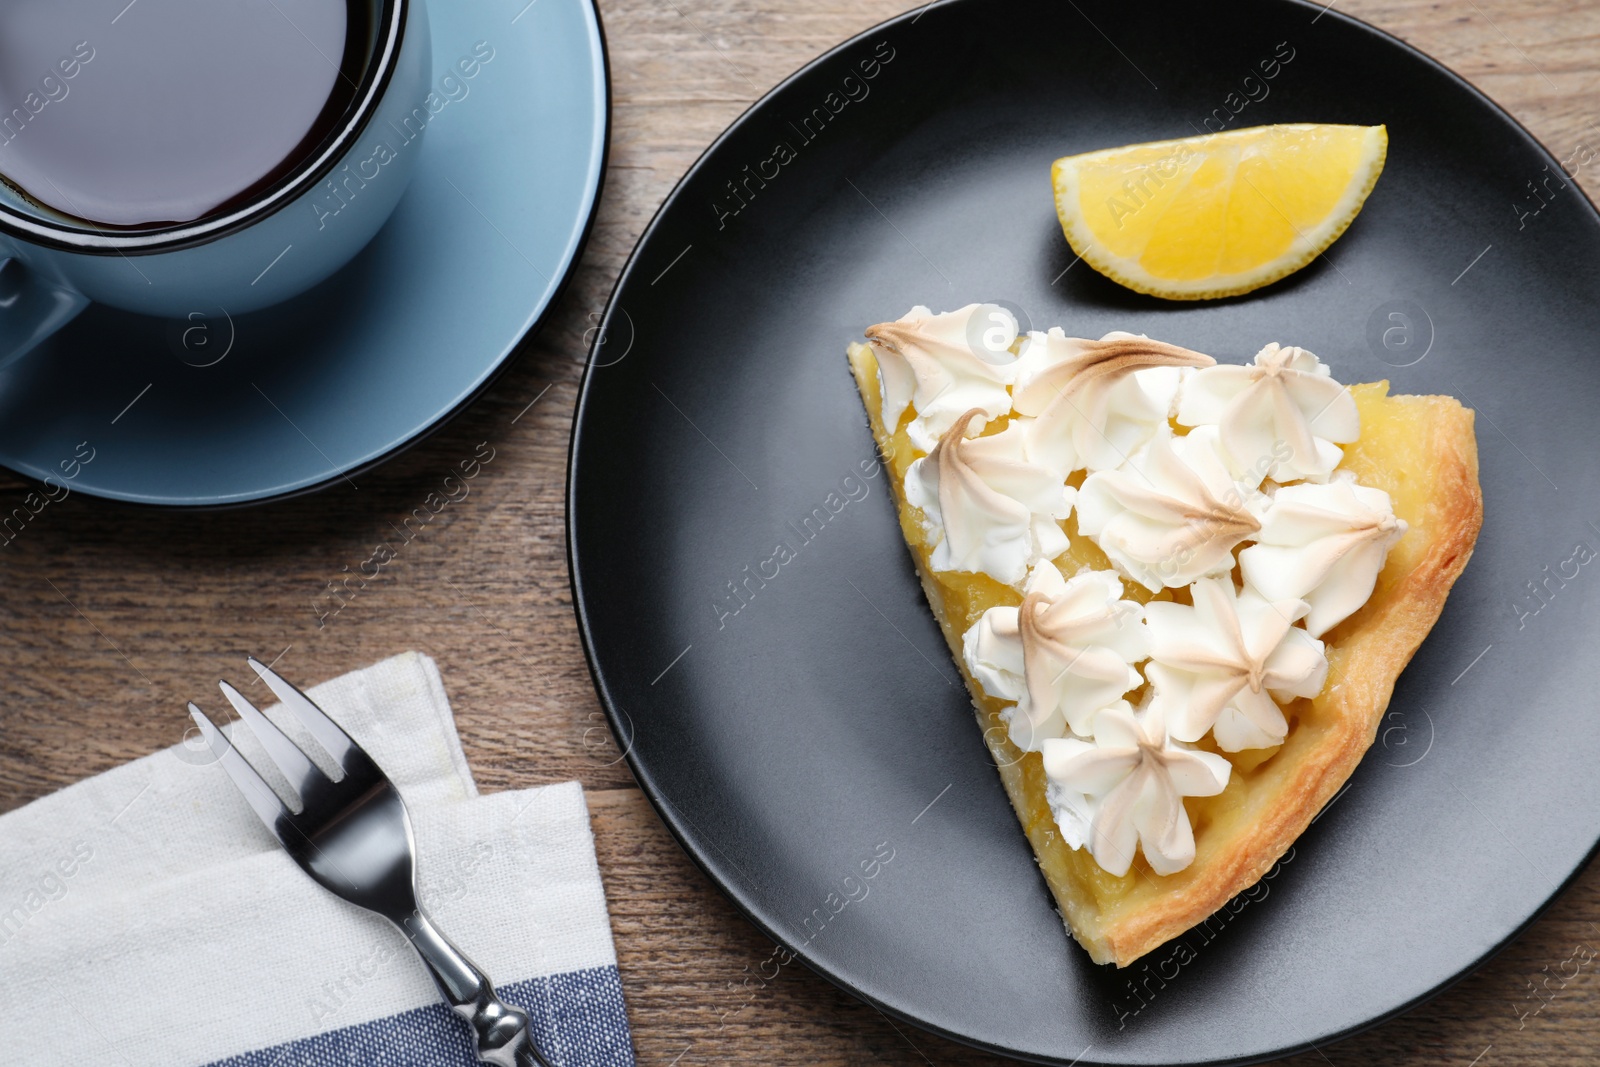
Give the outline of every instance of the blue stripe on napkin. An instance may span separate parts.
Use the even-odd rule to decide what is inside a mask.
[[[423,1067],[479,1067],[470,1030],[462,1019],[441,1002],[392,1016],[322,1033],[215,1062],[206,1067]],[[557,1067],[634,1067],[635,1062],[618,969],[613,965],[506,984],[496,990],[503,1000],[529,1012],[536,1041]]]

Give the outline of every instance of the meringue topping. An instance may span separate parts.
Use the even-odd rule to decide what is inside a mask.
[[[1222,793],[1233,769],[1224,757],[1192,747],[1208,738],[1225,754],[1283,745],[1290,730],[1285,705],[1321,693],[1330,667],[1321,636],[1368,601],[1392,545],[1406,531],[1388,495],[1337,469],[1362,426],[1355,398],[1309,350],[1269,343],[1245,366],[1219,365],[1208,355],[1117,330],[1094,342],[1057,329],[1026,335],[1015,357],[1017,322],[1002,306],[973,304],[937,316],[924,306],[866,332],[877,359],[883,422],[894,431],[912,410],[906,432],[918,454],[905,476],[905,500],[922,511],[931,570],[983,573],[1021,592],[1020,605],[991,607],[963,634],[962,659],[978,689],[1000,703],[1012,744],[1042,754],[1048,804],[1064,839],[1114,875],[1126,875],[1140,850],[1156,875],[1174,874],[1194,862],[1196,841],[1182,799]],[[1061,525],[1076,508],[1078,531],[1102,548],[1116,570],[1085,571],[1067,579],[1054,561],[1072,547]],[[1188,602],[1130,602],[1119,573],[1155,592],[1188,587]],[[1150,681],[1137,711],[1126,698]],[[1066,478],[1084,468],[1089,472],[1076,491]],[[1233,577],[1236,549],[1244,587]]]
[[[1308,350],[1271,343],[1258,351],[1251,365],[1216,365],[1195,372],[1186,379],[1177,406],[1177,420],[1186,426],[1219,425],[1223,450],[1234,476],[1256,485],[1266,476],[1282,483],[1303,479],[1325,483],[1343,456],[1336,444],[1356,441],[1360,431],[1359,411],[1347,388],[1332,378],[1329,368]]]
[[[1162,711],[1170,735],[1181,742],[1197,742],[1210,730],[1223,751],[1271,747],[1283,743],[1289,727],[1279,705],[1297,697],[1315,697],[1321,690],[1329,670],[1322,643],[1294,624],[1311,609],[1303,599],[1268,601],[1250,587],[1237,594],[1231,577],[1199,580],[1191,586],[1193,605],[1153,601],[1144,608],[1151,644],[1151,661],[1145,668],[1153,688],[1153,705]]]
[[[1370,597],[1390,549],[1406,530],[1408,524],[1395,516],[1389,495],[1381,489],[1359,485],[1349,472],[1339,472],[1326,484],[1304,483],[1277,488],[1254,544],[1240,552],[1240,564],[1245,581],[1270,600],[1303,599],[1311,603],[1304,627],[1317,638],[1359,609]]]
[[[930,454],[911,463],[904,483],[907,501],[923,510],[933,547],[929,565],[936,571],[982,572],[1007,585],[1020,585],[1034,561],[1053,558],[1066,551],[1070,543],[1059,521],[1069,516],[1076,494],[1060,472],[1028,460],[1023,427],[1014,420],[998,433],[983,437],[967,437],[982,431],[985,415],[975,407],[960,415],[940,438]]]
[[[1132,665],[1150,655],[1139,604],[1122,599],[1122,583],[1112,571],[1089,571],[1067,580],[1048,559],[1037,564],[1029,576],[1022,605],[989,608],[963,637],[963,659],[985,693],[997,699],[1017,702],[1007,713],[1010,739],[1023,751],[1037,751],[1044,739],[1062,736],[1068,731],[1088,735],[1095,714],[1144,682]]]
[[[1029,333],[1018,356],[1013,402],[1018,413],[1037,418],[1029,429],[1038,449],[1051,453],[1069,471],[1084,467],[1094,472],[1121,466],[1133,452],[1165,426],[1178,390],[1180,368],[1210,367],[1215,363],[1211,356],[1129,333],[1113,330],[1098,341],[1069,337],[1058,326],[1047,333]]]
[[[912,444],[921,452],[931,452],[936,442],[963,412],[978,407],[989,420],[1010,413],[1011,403],[1008,386],[1015,376],[1015,361],[1008,353],[1018,334],[1015,318],[1003,306],[988,304],[970,304],[955,311],[938,314],[919,304],[899,320],[873,326],[864,331],[877,360],[883,422],[893,432],[909,404],[917,414],[906,429]]]
[[[1178,439],[1161,432],[1121,468],[1089,474],[1077,497],[1079,531],[1095,541],[1118,568],[1150,590],[1185,586],[1203,576],[1225,573],[1233,568],[1232,549],[1261,529],[1258,515],[1267,502],[1249,486],[1234,483],[1220,454],[1216,427],[1201,427]]]
[[[1052,809],[1067,841],[1083,840],[1097,863],[1113,875],[1125,875],[1138,848],[1155,874],[1174,874],[1193,862],[1196,844],[1182,797],[1217,795],[1226,787],[1232,768],[1224,757],[1178,745],[1169,735],[1160,710],[1152,704],[1136,712],[1123,700],[1100,711],[1093,719],[1092,742],[1076,738],[1054,738],[1043,741],[1043,764],[1053,797]]]

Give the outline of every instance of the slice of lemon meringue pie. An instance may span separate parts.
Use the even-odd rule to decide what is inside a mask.
[[[1270,343],[1247,364],[1225,364],[1196,351],[1120,331],[1092,341],[1054,330],[1021,335],[1005,308],[977,304],[939,315],[919,306],[897,321],[872,326],[848,358],[896,492],[902,527],[930,603],[970,689],[984,738],[1069,929],[1095,960],[1124,966],[1201,921],[1259,879],[1338,791],[1372,743],[1397,677],[1433,624],[1472,551],[1482,517],[1472,412],[1447,396],[1388,396],[1385,382],[1344,387],[1312,352]]]

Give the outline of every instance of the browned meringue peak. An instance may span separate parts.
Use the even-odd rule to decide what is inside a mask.
[[[1152,591],[1188,585],[1199,578],[1231,571],[1233,564],[1232,550],[1242,541],[1253,538],[1262,527],[1258,514],[1268,503],[1258,492],[1233,482],[1219,451],[1216,427],[1200,427],[1184,437],[1172,438],[1163,430],[1126,464],[1115,470],[1094,472],[1086,479],[1077,497],[1079,531],[1094,540],[1119,569]]]
[[[1059,737],[1070,731],[1087,736],[1095,713],[1144,682],[1132,665],[1150,654],[1139,604],[1123,599],[1123,584],[1110,570],[1084,571],[1067,580],[1050,560],[1041,560],[1029,574],[1021,606],[991,606],[963,637],[963,659],[983,690],[994,698],[1016,703],[1005,715],[1012,741],[1025,751],[1038,750],[1044,737]]]
[[[1327,484],[1303,483],[1277,488],[1255,543],[1241,551],[1239,561],[1244,580],[1269,599],[1303,599],[1312,606],[1304,624],[1311,636],[1320,636],[1356,611],[1369,599],[1392,546],[1406,533],[1407,523],[1395,516],[1391,499],[1383,490],[1358,484],[1350,471],[1339,471]]]
[[[1009,386],[1015,374],[1015,359],[1008,353],[1017,336],[1017,323],[1009,311],[999,305],[970,304],[955,311],[937,314],[918,304],[899,320],[870,326],[865,332],[878,363],[883,421],[893,432],[909,404],[916,416],[906,429],[910,440],[920,451],[931,452],[936,442],[962,412],[978,407],[989,420],[1011,412]],[[981,342],[982,351],[974,347],[975,340]]]
[[[1219,365],[1197,373],[1185,382],[1177,408],[1178,421],[1187,426],[1219,425],[1224,453],[1235,476],[1249,478],[1253,486],[1267,476],[1281,483],[1303,479],[1324,483],[1343,456],[1336,443],[1355,442],[1360,432],[1359,412],[1347,388],[1331,377],[1330,369],[1308,350],[1271,343],[1262,348],[1248,365]]]
[[[1195,858],[1195,841],[1183,797],[1216,795],[1225,789],[1233,767],[1224,757],[1178,744],[1168,731],[1160,709],[1148,703],[1136,711],[1124,700],[1100,710],[1093,719],[1092,740],[1073,737],[1047,739],[1041,743],[1051,809],[1069,846],[1086,848],[1101,867],[1118,877],[1129,872],[1135,852],[1141,850],[1155,874],[1173,874],[1190,865]]]
[[[1171,735],[1182,742],[1197,742],[1209,731],[1224,752],[1282,744],[1289,726],[1279,705],[1298,697],[1313,697],[1322,690],[1328,670],[1323,644],[1293,623],[1308,613],[1311,605],[1301,600],[1268,601],[1250,586],[1236,592],[1231,576],[1199,580],[1190,587],[1193,605],[1153,602],[1144,606],[1152,657],[1145,670],[1153,689],[1153,702],[1161,707]]]
[[[1113,609],[1100,609],[1091,614],[1072,616],[1070,606],[1054,604],[1045,593],[1033,592],[1026,596],[1018,611],[1018,630],[1023,651],[1025,679],[1030,699],[1037,703],[1045,703],[1065,665],[1071,665],[1084,658],[1085,651],[1081,646],[1105,627],[1108,619],[1114,619]],[[1099,680],[1110,680],[1122,684],[1124,693],[1136,684],[1125,661],[1119,655],[1113,665],[1108,657],[1099,657],[1103,662],[1081,663],[1083,676]]]
[[[1028,460],[1020,426],[1015,420],[995,435],[968,438],[967,433],[981,428],[985,413],[975,407],[961,414],[941,437],[930,454],[911,463],[904,482],[907,501],[922,510],[936,541],[928,563],[934,570],[984,573],[1007,585],[1020,585],[1034,561],[1056,557],[1070,544],[1059,522],[1069,515],[1075,494],[1060,472]]]
[[[1037,419],[1028,429],[1033,447],[1069,471],[1083,467],[1093,470],[1113,469],[1165,425],[1177,391],[1180,369],[1211,367],[1216,361],[1206,354],[1125,332],[1112,331],[1098,341],[1066,336],[1060,327],[1027,336],[1018,359],[1013,403],[1018,413]]]

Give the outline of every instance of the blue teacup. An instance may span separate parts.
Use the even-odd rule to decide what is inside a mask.
[[[23,354],[63,326],[92,301],[138,313],[175,318],[224,310],[231,315],[273,305],[313,287],[344,265],[371,240],[395,208],[411,179],[430,114],[431,46],[425,0],[370,0],[373,32],[369,54],[353,100],[332,132],[291,171],[241,207],[194,222],[143,229],[105,229],[53,211],[0,182],[0,365]]]

